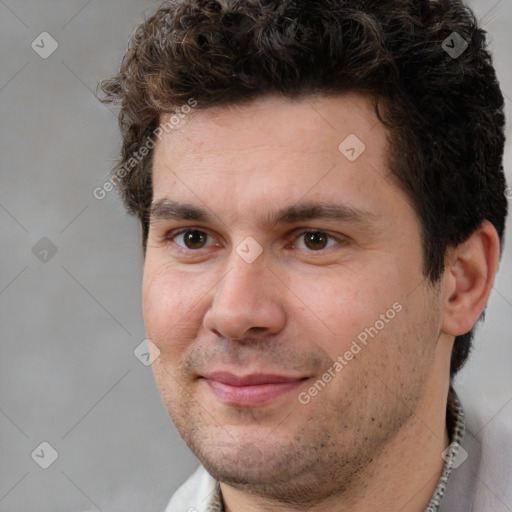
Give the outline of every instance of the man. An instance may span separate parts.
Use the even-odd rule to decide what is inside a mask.
[[[482,32],[469,8],[457,0],[312,1],[180,0],[165,3],[135,31],[118,75],[102,83],[105,102],[119,102],[123,143],[122,158],[113,175],[128,209],[141,219],[145,255],[144,314],[156,381],[173,422],[203,466],[176,492],[166,511],[439,511],[477,511],[480,445],[465,427],[463,410],[451,383],[470,352],[473,328],[485,308],[496,275],[507,209],[503,168],[503,100]]]

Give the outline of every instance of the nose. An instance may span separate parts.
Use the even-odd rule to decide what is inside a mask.
[[[211,305],[204,317],[203,323],[205,328],[222,338],[241,341],[249,337],[276,334],[284,327],[286,320],[285,312],[282,301],[283,294],[282,284],[268,268],[264,253],[251,263],[244,261],[237,253],[233,251],[228,271],[219,283]]]

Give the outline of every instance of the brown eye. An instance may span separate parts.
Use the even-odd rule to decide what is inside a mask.
[[[202,248],[206,242],[207,238],[206,233],[196,230],[191,231],[187,231],[184,237],[184,241],[188,248],[195,249]]]
[[[303,234],[304,240],[307,247],[312,250],[320,250],[325,248],[328,242],[329,236],[322,232],[308,232]]]
[[[208,234],[203,231],[193,229],[195,230],[185,230],[179,233],[177,233],[171,238],[176,239],[177,245],[183,248],[188,249],[200,249],[205,248],[208,240]],[[183,236],[183,241],[178,240]]]
[[[308,251],[321,251],[329,248],[335,245],[342,243],[342,239],[339,239],[325,232],[317,230],[310,230],[308,231],[302,231],[298,236],[296,243],[295,242],[297,248]]]

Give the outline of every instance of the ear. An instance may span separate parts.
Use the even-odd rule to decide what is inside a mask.
[[[474,233],[463,243],[447,250],[447,264],[443,278],[443,312],[441,329],[444,333],[454,336],[465,334],[474,326],[485,307],[491,292],[498,268],[500,253],[500,244],[499,237],[494,226],[486,219]]]

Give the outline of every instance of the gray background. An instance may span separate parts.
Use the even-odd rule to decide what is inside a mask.
[[[0,0],[0,173],[0,239],[2,249],[0,259],[0,512],[51,512],[89,510],[135,512],[162,510],[173,492],[197,464],[180,439],[158,395],[150,369],[139,362],[132,353],[145,337],[141,309],[142,259],[137,221],[125,215],[114,192],[101,201],[93,198],[93,190],[104,183],[120,146],[115,115],[95,99],[93,92],[98,81],[115,72],[132,29],[156,3],[148,0]],[[473,426],[485,438],[512,439],[512,285],[511,221],[507,231],[508,243],[488,309],[486,323],[479,329],[474,357],[456,382]],[[503,90],[507,97],[507,118],[512,119],[512,6],[509,0],[471,2],[489,33]],[[60,46],[48,59],[42,59],[30,46],[42,32],[49,32]],[[30,456],[44,440],[58,452],[58,459],[45,471]],[[508,141],[505,160],[508,180],[512,185],[512,146]],[[494,489],[501,502],[512,511],[512,495]],[[50,454],[44,447],[40,462]]]

